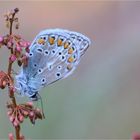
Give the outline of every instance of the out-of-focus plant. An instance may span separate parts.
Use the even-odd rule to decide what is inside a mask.
[[[132,140],[140,140],[140,133],[138,132],[136,132],[132,134]]]
[[[9,140],[25,140],[25,138],[21,133],[21,128],[20,124],[23,123],[25,118],[29,118],[32,124],[34,124],[36,119],[42,119],[43,117],[41,110],[33,106],[33,103],[31,102],[20,104],[17,103],[15,95],[14,80],[12,72],[14,70],[12,69],[13,63],[17,63],[19,67],[20,66],[24,66],[23,67],[27,66],[28,58],[25,53],[30,51],[29,50],[30,43],[26,41],[19,35],[14,34],[13,31],[13,27],[15,27],[15,29],[19,29],[19,20],[17,16],[16,18],[16,14],[20,11],[18,10],[20,9],[16,8],[12,11],[8,12],[4,15],[6,24],[6,26],[9,30],[9,32],[7,35],[1,36],[0,34],[0,48],[2,47],[6,47],[10,52],[10,54],[8,62],[8,67],[7,72],[1,71],[0,72],[0,87],[1,89],[5,89],[7,86],[9,93],[8,93],[10,100],[9,102],[8,100],[7,107],[8,111],[7,113],[10,121],[15,129],[15,136],[11,133],[9,133]]]

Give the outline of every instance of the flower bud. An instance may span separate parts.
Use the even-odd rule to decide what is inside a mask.
[[[15,92],[16,91],[15,87],[10,87],[10,92]]]
[[[27,102],[26,104],[32,107],[33,106],[33,102]]]
[[[23,42],[23,47],[26,47],[24,48],[28,47],[28,42]]]
[[[0,88],[3,89],[5,88],[7,84],[6,80],[4,80],[3,82],[2,80],[2,86],[1,84]]]
[[[22,51],[22,48],[18,45],[17,44],[16,49],[19,53],[20,52]]]
[[[29,42],[25,42],[27,43],[27,47],[28,47],[32,44]]]
[[[14,135],[11,133],[9,133],[9,140],[14,140]]]
[[[24,45],[25,44],[21,41],[20,40],[19,44],[22,48]]]
[[[42,111],[38,108],[35,110],[40,113]]]
[[[18,120],[22,123],[24,119],[25,118],[21,115],[19,115],[18,118]]]
[[[25,140],[25,137],[21,134],[20,133],[20,138],[21,140]]]
[[[26,117],[27,116],[30,114],[26,111],[23,111],[23,113]]]
[[[15,118],[13,117],[15,116],[10,116],[9,120],[12,122],[13,122]]]
[[[12,112],[11,110],[6,113],[8,114],[6,115],[11,116]]]
[[[2,43],[3,39],[2,35],[1,37],[0,35],[0,43]]]
[[[13,124],[14,126],[18,126],[19,125],[19,121],[18,120],[14,120]]]
[[[32,117],[34,116],[34,112],[33,111],[29,113],[29,116]]]
[[[10,48],[12,47],[13,43],[9,41],[7,44],[7,47]]]
[[[13,54],[12,54],[9,59],[12,63],[13,62],[16,60],[16,56]]]

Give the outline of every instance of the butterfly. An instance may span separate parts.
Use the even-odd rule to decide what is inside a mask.
[[[32,100],[38,100],[39,96],[39,91],[41,88],[51,84],[61,79],[63,79],[71,75],[76,68],[85,52],[88,48],[90,44],[90,39],[80,33],[75,32],[61,29],[48,29],[40,32],[35,38],[31,44],[29,48],[29,53],[27,53],[28,59],[28,63],[26,67],[22,67],[20,72],[16,77],[16,88],[18,92],[22,95],[26,95],[27,96]]]

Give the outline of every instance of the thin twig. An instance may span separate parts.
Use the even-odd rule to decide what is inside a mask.
[[[14,91],[12,89],[11,91],[9,87],[9,97],[10,97],[13,104],[16,109],[17,106],[16,99],[14,95]],[[12,65],[13,64],[9,59],[8,69],[8,73],[7,73],[10,78],[11,78],[12,82],[12,86],[14,86],[14,82],[12,76],[11,77]],[[16,126],[15,125],[15,130],[16,140],[20,140],[20,125]],[[9,30],[10,37],[12,35],[12,31],[13,23],[15,15],[15,11],[12,15],[12,18],[10,20],[10,32]],[[11,54],[13,54],[13,45],[10,50]]]

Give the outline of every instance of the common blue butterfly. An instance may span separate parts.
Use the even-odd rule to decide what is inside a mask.
[[[90,40],[85,36],[79,33],[71,31],[60,29],[50,29],[42,31],[41,31],[35,38],[29,48],[28,59],[28,64],[26,67],[22,67],[20,72],[16,77],[16,81],[17,85],[16,88],[21,95],[25,95],[29,97],[32,100],[37,100],[39,96],[38,91],[43,87],[53,83],[61,79],[63,79],[70,75],[76,68],[80,61],[81,57],[85,52],[89,46],[90,44]]]

